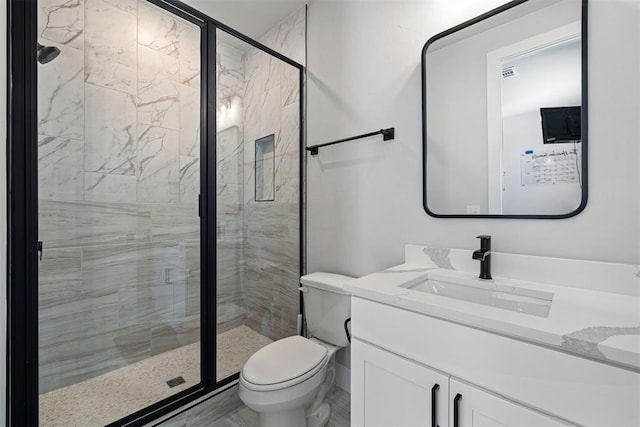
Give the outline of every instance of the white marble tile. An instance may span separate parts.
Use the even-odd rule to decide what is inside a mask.
[[[305,45],[306,23],[306,8],[302,7],[287,18],[280,25],[278,36],[277,36],[274,49],[286,56],[305,66]]]
[[[107,202],[115,202],[136,203],[136,185],[137,181],[135,175],[122,175],[88,172],[84,174],[85,187],[84,196],[86,201]]]
[[[138,42],[142,45],[159,51],[172,56],[178,57],[179,47],[179,31],[178,18],[165,11],[146,2],[140,2],[138,6]]]
[[[84,112],[83,55],[81,51],[61,45],[56,45],[61,51],[60,56],[53,61],[46,64],[38,64],[38,127],[40,135],[55,136],[80,140],[84,138]]]
[[[84,42],[83,32],[84,28],[84,0],[38,0],[38,30],[40,38],[48,40],[68,46],[77,49],[82,49]]]
[[[244,73],[243,52],[235,47],[223,42],[217,41],[216,63],[217,85],[217,97],[220,99],[236,95],[242,96],[244,91]]]
[[[276,156],[285,156],[290,154],[297,155],[300,149],[300,120],[299,105],[295,103],[282,108],[280,112],[280,127],[279,138],[276,145]]]
[[[180,46],[179,50],[180,70],[180,83],[195,88],[200,88],[201,58],[201,34],[200,29],[180,21],[179,28],[179,38]]]
[[[182,201],[192,203],[197,203],[200,192],[200,159],[196,157],[184,156],[180,156],[180,196]]]
[[[290,15],[259,39],[262,43],[285,56],[303,65],[305,64],[305,45],[306,23],[306,7],[302,7]]]
[[[238,96],[231,96],[233,97],[223,99],[218,101],[216,120],[216,128],[219,133],[231,127],[238,127],[242,134],[244,116],[245,112],[244,111],[242,98]]]
[[[258,108],[262,109],[261,122],[261,136],[265,136],[274,133],[278,137],[281,125],[281,114],[280,87],[275,87],[267,91],[262,103]]]
[[[245,84],[244,97],[250,97],[253,95],[264,92],[268,75],[269,63],[270,55],[260,50],[252,48],[244,55],[244,80]]]
[[[299,178],[290,178],[284,179],[280,178],[276,188],[276,201],[282,203],[295,203],[299,202]]]
[[[230,242],[242,242],[244,238],[244,230],[242,218],[242,214],[241,210],[236,213],[225,213],[219,209],[217,209],[216,228],[216,236],[218,243],[223,241]]]
[[[136,17],[127,11],[113,6],[113,2],[108,2],[104,0],[86,0],[85,15],[85,81],[92,84],[119,90],[132,94],[136,94],[136,67],[137,53],[136,32],[137,26]]]
[[[166,79],[154,79],[145,83],[140,82],[138,89],[137,104],[138,118],[138,122],[160,127],[178,130],[180,123],[179,86],[177,82]]]
[[[38,175],[39,189],[38,196],[40,200],[68,200],[72,201],[83,200],[84,193],[83,174],[84,141],[80,140],[40,136],[38,143]]]
[[[169,129],[140,124],[138,128],[138,202],[179,202],[180,198],[179,177],[179,139],[177,131]]]
[[[175,81],[179,81],[180,77],[179,69],[179,62],[178,58],[147,47],[142,45],[138,45],[138,82],[142,87],[147,86],[154,80],[162,79],[166,79]]]
[[[265,86],[267,90],[272,89],[280,85],[283,71],[284,67],[290,67],[279,59],[275,57],[269,55],[266,60],[265,71],[267,73],[265,82]]]
[[[179,63],[178,58],[144,46],[138,45],[138,92],[137,105],[139,122],[172,129],[178,129],[180,125],[180,102],[178,81],[179,77]]]
[[[218,216],[226,214],[231,215],[238,215],[241,211],[241,205],[243,193],[243,186],[236,184],[217,183],[217,189],[216,200],[217,204],[216,208]],[[253,196],[253,191],[251,193]]]
[[[244,181],[242,194],[243,198],[243,202],[246,206],[255,202],[255,167],[252,161],[251,163],[245,163],[243,166],[243,179]]]
[[[85,85],[85,101],[86,107],[85,130],[85,171],[129,175],[135,175],[136,153],[136,137],[135,133],[136,113],[135,102],[132,96],[125,93],[92,85]]]
[[[180,121],[179,125],[180,151],[180,155],[188,156],[199,157],[200,153],[200,124],[201,120],[200,111],[200,91],[185,85],[180,85],[179,94]]]
[[[243,149],[244,145],[239,136],[239,129],[235,126],[217,134],[216,149],[216,159],[217,163],[216,167],[217,179],[217,183],[232,184],[242,184],[242,177]]]
[[[272,49],[277,50],[277,45],[276,40],[278,37],[280,31],[280,27],[282,22],[276,23],[276,25],[269,29],[266,33],[259,37],[259,41],[266,46]]]
[[[104,2],[109,4],[112,6],[134,15],[137,14],[137,6],[140,0],[103,0]],[[92,0],[85,0],[90,1]]]
[[[289,154],[282,156],[276,157],[276,176],[281,179],[288,179],[293,178],[297,179],[299,177],[300,163],[300,159],[298,154],[289,153]]]
[[[298,104],[300,99],[300,71],[296,68],[287,64],[282,67],[281,82],[281,100],[283,106],[287,106],[293,103]]]

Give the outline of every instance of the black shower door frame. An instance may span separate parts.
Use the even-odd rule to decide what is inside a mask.
[[[38,426],[38,420],[38,231],[37,70],[36,52],[37,40],[37,0],[7,0],[7,92],[8,96],[7,105],[7,278],[7,385],[6,390],[7,426]],[[175,0],[145,0],[167,11],[198,26],[201,30],[201,163],[199,211],[201,228],[201,379],[200,383],[127,416],[109,425],[113,427],[143,425],[238,380],[239,372],[217,382],[216,377],[216,185],[216,30],[221,30],[299,69],[300,112],[299,200],[300,206],[300,243],[299,266],[301,275],[304,270],[304,127],[304,66],[189,6]]]

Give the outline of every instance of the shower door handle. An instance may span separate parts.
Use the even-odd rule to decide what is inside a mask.
[[[38,255],[39,261],[42,261],[43,257],[43,241],[38,241],[37,244],[37,249],[39,256]]]

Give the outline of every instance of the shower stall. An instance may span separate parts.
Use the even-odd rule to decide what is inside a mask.
[[[25,345],[37,353],[37,368],[27,368],[35,378],[36,408],[27,409],[26,417],[44,426],[122,425],[156,415],[234,380],[245,361],[258,349],[274,340],[297,333],[297,317],[300,310],[298,282],[301,271],[302,97],[305,9],[292,14],[257,42],[179,2],[154,0],[33,0],[37,12],[36,49],[28,54],[37,72],[37,117],[32,141],[25,135],[24,145],[33,147],[30,173],[35,182],[25,185],[25,219],[37,228],[36,259],[17,260],[38,265],[24,308],[33,315],[25,330]]]

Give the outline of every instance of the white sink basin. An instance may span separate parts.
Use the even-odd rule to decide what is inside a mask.
[[[548,317],[554,294],[550,292],[519,288],[515,283],[522,284],[523,282],[511,281],[507,279],[483,280],[467,273],[445,270],[436,270],[427,274],[427,279],[418,283],[411,283],[400,286],[412,290],[498,308],[532,315],[542,317]]]

